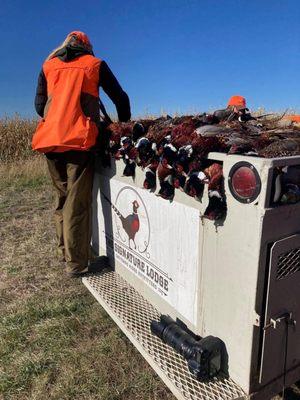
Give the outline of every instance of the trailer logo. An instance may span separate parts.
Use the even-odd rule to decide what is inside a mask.
[[[176,202],[172,203],[161,201],[161,199],[136,186],[136,182],[125,181],[99,174],[98,186],[94,185],[94,196],[97,200],[94,210],[93,239],[101,252],[108,256],[117,273],[129,280],[134,287],[146,297],[151,296],[155,304],[161,300],[170,305],[188,321],[195,325],[197,321],[198,290],[197,292],[200,255],[198,245],[200,231],[198,209]]]
[[[173,280],[160,268],[150,260],[149,243],[150,245],[150,222],[148,212],[144,202],[141,196],[136,190],[128,186],[126,186],[117,192],[116,199],[114,203],[101,191],[101,194],[109,204],[114,212],[113,219],[115,228],[113,236],[108,237],[111,249],[115,254],[117,259],[124,265],[137,275],[156,291],[166,297],[169,289],[169,281]]]

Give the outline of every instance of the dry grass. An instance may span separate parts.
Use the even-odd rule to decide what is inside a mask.
[[[0,119],[0,162],[10,162],[18,160],[31,158],[33,155],[31,148],[31,139],[36,127],[37,123],[37,119],[30,119],[22,118],[17,114],[13,117],[7,117]]]
[[[5,188],[17,189],[24,186],[29,187],[34,186],[38,186],[43,183],[48,182],[47,172],[47,168],[46,163],[42,155],[37,155],[28,160],[22,160],[14,162],[3,164],[0,168],[0,189]]]
[[[1,256],[0,265],[0,399],[6,400],[53,399],[61,400],[66,399],[104,400],[173,399],[173,397],[143,359],[82,284],[80,280],[73,280],[66,278],[62,264],[57,261],[55,255],[55,244],[51,210],[52,188],[45,173],[44,160],[39,158],[0,169],[1,186],[0,197],[0,252]]]

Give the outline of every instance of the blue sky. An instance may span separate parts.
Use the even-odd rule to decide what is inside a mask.
[[[1,0],[0,15],[2,57],[0,64],[0,116],[17,112],[25,116],[35,115],[33,105],[37,76],[45,58],[65,37],[71,30],[82,30],[88,34],[94,46],[95,54],[107,62],[130,97],[134,117],[147,113],[158,114],[162,111],[184,113],[210,110],[222,107],[233,93],[244,95],[251,110],[262,106],[269,110],[282,110],[288,107],[300,111],[300,0],[150,0],[146,1],[136,0],[57,0],[45,1]],[[114,110],[108,99],[103,95],[104,101],[110,111]]]

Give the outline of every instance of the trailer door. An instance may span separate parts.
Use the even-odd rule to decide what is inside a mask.
[[[284,372],[292,369],[300,364],[300,235],[298,234],[278,241],[273,244],[270,255],[270,262],[264,326],[263,343],[260,376],[260,383],[265,384],[276,378],[284,376]]]

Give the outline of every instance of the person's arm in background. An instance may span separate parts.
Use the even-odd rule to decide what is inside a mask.
[[[44,109],[47,102],[47,83],[43,70],[41,70],[40,74],[39,74],[37,87],[36,91],[35,102],[35,109],[39,116],[43,117],[44,115]]]
[[[106,63],[106,62],[102,61],[100,65],[99,75],[100,87],[102,87],[104,91],[115,105],[117,111],[119,122],[127,122],[131,117],[130,102],[127,94],[124,92],[116,78]]]

